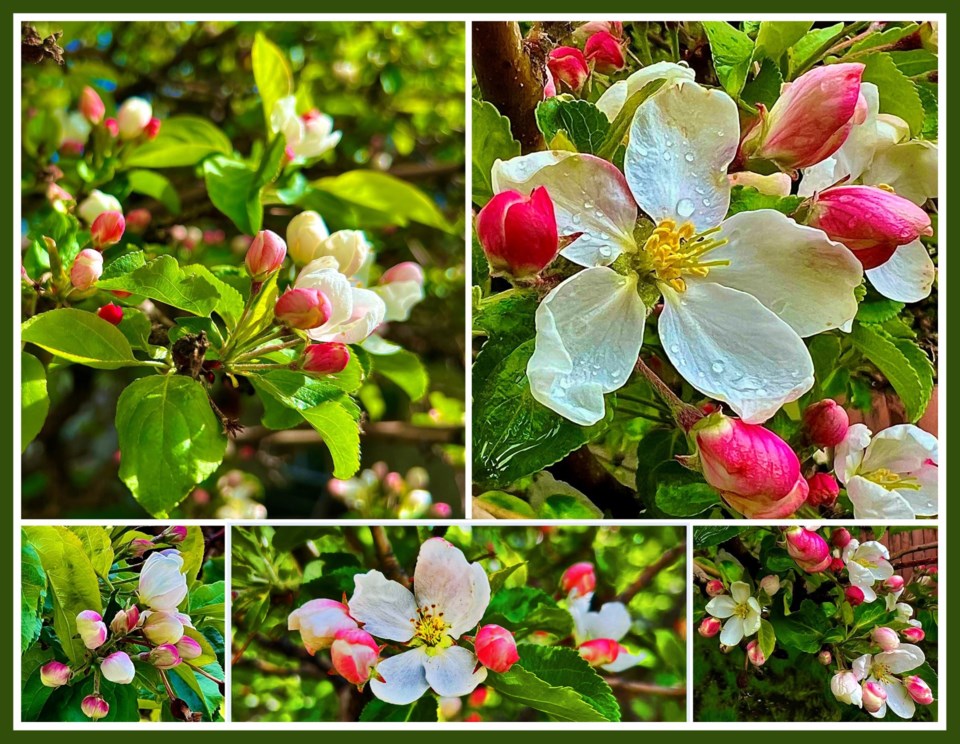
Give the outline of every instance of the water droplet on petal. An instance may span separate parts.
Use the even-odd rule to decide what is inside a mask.
[[[695,207],[693,201],[687,198],[680,199],[675,207],[678,215],[683,218],[689,217],[693,214]]]
[[[717,360],[711,366],[712,371],[715,373],[720,374],[724,371],[725,367],[721,361]]]
[[[695,154],[691,152],[687,152],[684,156],[685,160],[690,163],[694,162],[695,158]]]
[[[673,353],[677,353],[681,350],[678,344],[672,344],[670,347],[670,351]]]

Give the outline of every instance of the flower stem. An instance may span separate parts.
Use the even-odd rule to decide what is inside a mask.
[[[703,414],[695,407],[683,402],[655,373],[643,360],[640,356],[637,361],[636,368],[650,384],[654,391],[667,406],[671,415],[678,426],[685,432],[689,432],[693,425],[703,418]]]

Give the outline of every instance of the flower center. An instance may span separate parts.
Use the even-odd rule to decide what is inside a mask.
[[[428,606],[425,605],[418,610],[417,617],[410,619],[415,628],[412,645],[424,645],[429,647],[448,646],[452,644],[452,640],[446,631],[452,626],[443,620],[444,613],[437,611],[436,604]]]
[[[895,679],[893,675],[887,666],[881,663],[876,663],[876,662],[871,665],[870,676],[880,682],[889,682]]]
[[[866,479],[891,490],[897,489],[918,490],[921,488],[915,477],[902,475],[885,468],[880,469],[861,475]]]
[[[745,603],[740,603],[742,604],[737,604],[734,610],[734,615],[741,619],[746,619],[749,615],[751,611],[749,604]]]
[[[678,292],[686,291],[684,276],[706,277],[711,267],[730,264],[727,260],[703,261],[704,257],[711,251],[727,243],[727,239],[714,239],[709,237],[720,230],[719,226],[698,234],[690,222],[678,226],[673,220],[667,219],[659,223],[643,246],[642,251],[651,263],[651,269],[657,281],[666,283]]]

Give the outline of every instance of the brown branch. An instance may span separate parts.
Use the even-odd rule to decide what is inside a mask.
[[[686,543],[682,542],[664,553],[659,559],[645,569],[638,579],[619,596],[618,600],[626,604],[638,593],[647,587],[660,572],[673,564],[681,557],[685,555],[686,549]]]
[[[389,539],[383,526],[371,526],[370,529],[378,561],[383,571],[384,575],[408,588],[410,587],[410,580],[396,558]]]
[[[544,149],[544,141],[535,118],[535,108],[543,98],[543,91],[546,80],[546,53],[539,40],[524,40],[517,22],[474,22],[472,26],[474,70],[483,98],[491,103],[510,120],[513,135],[520,142],[523,153]]]
[[[615,677],[605,677],[605,681],[612,687],[618,690],[633,694],[656,695],[672,697],[686,697],[686,686],[670,687],[636,681],[630,681]]]
[[[910,553],[923,551],[926,550],[937,549],[940,544],[936,541],[930,542],[908,547],[896,552],[891,555],[889,560],[892,561],[905,555]]]
[[[461,441],[464,432],[461,426],[437,427],[420,427],[401,421],[385,421],[364,424],[364,437],[388,438],[398,440],[426,443],[445,443]],[[276,432],[263,427],[247,427],[235,439],[239,442],[251,442],[262,441],[281,446],[293,446],[322,443],[322,439],[315,431],[307,429],[295,429]]]

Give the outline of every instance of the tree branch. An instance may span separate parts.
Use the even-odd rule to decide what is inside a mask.
[[[410,580],[396,558],[389,539],[383,526],[371,526],[370,529],[378,561],[385,575],[406,587],[410,588]]]
[[[650,683],[635,681],[630,681],[617,677],[604,677],[605,681],[613,688],[629,693],[633,694],[656,695],[674,697],[686,697],[686,686],[674,687],[662,686]]]
[[[940,544],[936,541],[910,546],[892,554],[889,560],[892,561],[905,555],[910,553],[928,550],[937,549]]]
[[[636,581],[625,590],[617,599],[625,604],[629,602],[635,595],[647,587],[660,572],[673,564],[686,553],[686,543],[682,542],[664,553],[657,561],[647,567]]]

